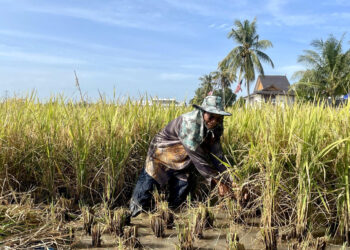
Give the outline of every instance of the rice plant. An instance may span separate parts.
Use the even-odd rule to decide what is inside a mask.
[[[178,239],[179,244],[176,244],[176,249],[181,250],[191,250],[195,249],[194,246],[195,237],[193,227],[193,225],[190,220],[185,220],[185,223],[183,224],[176,224],[176,227]]]
[[[69,248],[73,243],[75,236],[74,230],[72,227],[56,222],[56,216],[52,216],[52,209],[51,205],[39,204],[34,204],[30,193],[1,193],[0,198],[0,244],[3,248],[16,249],[29,249],[50,247],[57,248]],[[8,197],[16,197],[17,202],[8,202]],[[5,204],[1,201],[6,200]]]
[[[92,209],[88,207],[83,206],[81,210],[83,219],[83,227],[86,234],[91,235],[92,231],[92,227],[94,223],[94,213]]]
[[[174,224],[175,215],[168,206],[168,202],[164,201],[160,202],[159,202],[157,206],[157,213],[159,213],[161,218],[163,219],[166,225],[167,229],[169,229],[173,228]]]
[[[202,203],[200,203],[198,207],[198,214],[199,212],[201,214],[201,218],[203,222],[204,228],[206,229],[215,227],[214,226],[215,217],[214,214],[208,204],[208,206],[206,206]]]
[[[123,236],[124,231],[124,227],[130,223],[129,218],[129,211],[124,208],[121,208],[109,213],[110,217],[109,222],[110,223],[109,226],[110,232],[112,232],[118,236]]]
[[[101,247],[102,240],[101,238],[102,234],[102,230],[100,225],[99,223],[95,223],[97,224],[93,225],[91,232],[92,242],[92,246],[95,247]]]
[[[0,101],[0,181],[3,186],[3,191],[12,193],[26,191],[36,186],[32,196],[34,203],[45,202],[55,204],[56,197],[62,196],[75,202],[81,200],[91,205],[105,200],[110,205],[124,205],[129,199],[139,171],[143,166],[149,144],[154,135],[171,120],[193,108],[173,105],[166,107],[151,104],[146,97],[138,101],[129,99],[108,101],[102,99],[98,102],[84,105],[60,96],[53,97],[44,103],[39,101],[33,94],[23,98],[16,97]],[[268,104],[257,107],[235,107],[228,111],[234,115],[225,118],[224,123],[225,129],[222,141],[223,150],[227,155],[230,171],[241,188],[246,184],[250,195],[249,203],[240,207],[242,214],[254,214],[254,210],[261,212],[261,225],[267,246],[274,246],[275,236],[286,227],[291,233],[287,236],[304,242],[317,227],[325,235],[328,230],[332,236],[350,244],[350,190],[349,186],[350,144],[350,105],[334,108],[316,102],[312,104],[298,103],[284,108]],[[13,197],[3,203],[15,202],[17,197]]]
[[[193,219],[194,221],[193,232],[194,236],[199,239],[203,239],[204,237],[203,233],[204,229],[204,221],[202,217],[202,213],[198,212],[194,215]]]
[[[162,239],[165,235],[165,226],[166,228],[165,222],[161,216],[162,215],[156,214],[151,214],[150,217],[150,222],[151,228],[154,234],[157,238],[162,237]]]
[[[230,225],[229,229],[226,235],[227,249],[230,250],[245,250],[245,249],[244,245],[239,242],[239,237],[235,231],[235,227],[232,225]]]
[[[128,248],[133,249],[141,247],[141,244],[138,238],[138,230],[137,226],[128,226],[124,228],[124,233],[123,235],[124,243]]]

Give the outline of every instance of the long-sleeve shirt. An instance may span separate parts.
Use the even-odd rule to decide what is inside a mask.
[[[204,178],[209,182],[213,179],[220,179],[220,173],[224,172],[227,168],[216,158],[223,159],[223,154],[220,142],[220,138],[222,131],[222,124],[213,130],[204,129],[204,134],[202,141],[196,149],[192,150],[186,147],[179,136],[180,128],[181,130],[183,116],[179,116],[179,117],[170,122],[166,127],[155,136],[151,142],[146,159],[145,170],[151,176],[162,186],[166,184],[172,175],[182,180],[187,181],[190,166],[193,165]]]

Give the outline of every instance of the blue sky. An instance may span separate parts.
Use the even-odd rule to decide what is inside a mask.
[[[273,43],[273,47],[265,51],[275,63],[275,69],[265,65],[265,74],[286,75],[292,84],[291,74],[305,67],[297,63],[297,57],[306,49],[310,49],[310,42],[314,39],[321,38],[325,39],[332,33],[338,38],[345,32],[350,32],[350,0],[305,1],[271,0],[264,1],[184,0],[69,0],[0,0],[0,96],[17,94],[22,95],[35,89],[39,97],[43,98],[63,93],[68,97],[77,97],[78,93],[74,83],[74,70],[77,71],[82,91],[92,98],[98,98],[98,91],[112,98],[114,89],[117,96],[128,96],[137,97],[145,93],[162,98],[175,98],[179,100],[189,100],[200,83],[198,78],[217,69],[218,62],[223,59],[236,44],[227,38],[227,34],[233,26],[234,19],[240,20],[257,18],[258,33],[261,39],[268,39]],[[345,36],[344,49],[349,49],[350,34]],[[238,95],[245,95],[244,91]]]

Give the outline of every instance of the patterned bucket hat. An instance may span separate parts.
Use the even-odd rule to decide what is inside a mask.
[[[206,112],[211,113],[217,114],[225,116],[230,116],[233,114],[224,111],[222,103],[222,98],[219,96],[207,96],[203,101],[202,105],[201,106],[194,104],[193,105],[194,108],[200,109]]]

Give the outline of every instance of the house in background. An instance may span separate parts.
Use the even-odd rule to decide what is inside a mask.
[[[250,103],[253,104],[266,102],[270,102],[274,104],[278,104],[282,106],[287,105],[294,103],[295,94],[291,90],[289,92],[290,84],[286,76],[276,75],[268,75],[262,76],[260,75],[257,80],[255,86],[253,93],[250,96]],[[248,97],[247,95],[244,99],[247,101]]]

